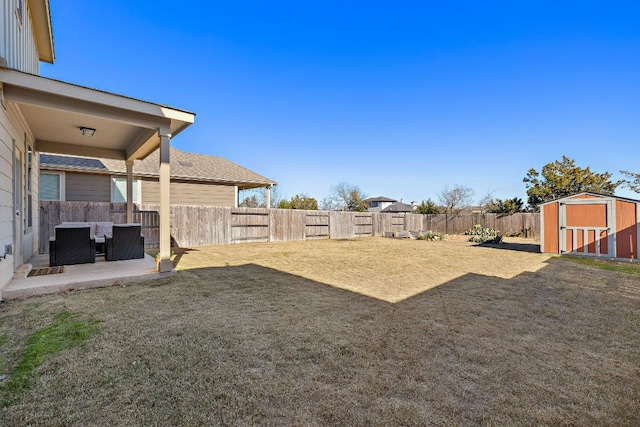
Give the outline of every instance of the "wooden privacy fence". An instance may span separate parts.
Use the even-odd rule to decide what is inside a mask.
[[[526,231],[527,237],[539,237],[540,221],[538,213],[499,214],[468,214],[452,215],[388,214],[364,212],[314,211],[281,209],[241,208],[198,206],[171,206],[170,215],[172,245],[182,247],[228,244],[232,243],[347,238],[374,236],[381,236],[390,231],[428,231],[449,234],[462,234],[476,224],[501,230],[505,236]],[[88,202],[70,202],[40,201],[40,253],[48,252],[48,241],[56,225],[66,221],[111,221],[115,223],[126,223],[126,206],[122,203]],[[159,225],[159,205],[136,205],[134,212],[134,222],[141,223],[146,246],[153,247],[158,245]]]
[[[90,202],[74,202],[40,201],[39,244],[39,253],[48,253],[49,245],[49,239],[54,236],[54,227],[64,222],[112,222],[116,224],[126,223],[126,203]],[[133,222],[141,224],[142,233],[145,237],[145,246],[149,248],[157,247],[159,242],[159,219],[158,208],[145,211],[138,207],[134,211]]]

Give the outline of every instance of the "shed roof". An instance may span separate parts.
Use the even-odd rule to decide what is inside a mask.
[[[263,187],[277,184],[276,182],[228,160],[221,157],[187,152],[171,147],[171,178],[233,185],[237,185],[243,189]],[[71,171],[122,175],[126,174],[126,162],[119,160],[56,155],[41,153],[40,158],[40,165],[42,169]],[[159,152],[157,150],[143,160],[135,161],[133,171],[134,175],[140,177],[159,177]]]
[[[559,198],[540,204],[539,206],[555,203],[559,201],[575,198],[578,196],[587,195],[602,198],[611,198],[624,201],[635,203],[640,203],[640,200],[624,197],[599,193],[591,192],[583,192],[577,193],[572,195]]]

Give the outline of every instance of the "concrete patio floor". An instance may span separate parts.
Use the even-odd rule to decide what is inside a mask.
[[[64,273],[27,277],[14,277],[4,289],[0,290],[0,300],[8,300],[75,290],[110,286],[128,282],[143,281],[164,277],[175,274],[175,272],[165,273],[158,273],[157,271],[155,259],[148,254],[142,259],[106,262],[103,256],[96,256],[96,262],[94,263],[64,266]],[[46,254],[32,257],[28,262],[35,269],[49,267],[49,258]]]

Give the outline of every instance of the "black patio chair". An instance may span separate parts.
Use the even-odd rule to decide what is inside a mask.
[[[144,236],[141,235],[141,224],[114,224],[111,238],[105,238],[105,259],[109,261],[124,260],[144,258]]]
[[[57,266],[90,263],[95,263],[95,258],[96,248],[95,239],[91,237],[91,230],[89,226],[85,227],[55,226],[55,240],[50,240],[49,245],[49,259],[50,266]]]

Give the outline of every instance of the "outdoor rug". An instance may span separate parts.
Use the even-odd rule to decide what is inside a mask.
[[[64,266],[56,266],[54,267],[38,268],[30,271],[27,277],[41,276],[45,275],[54,274],[64,273]]]

